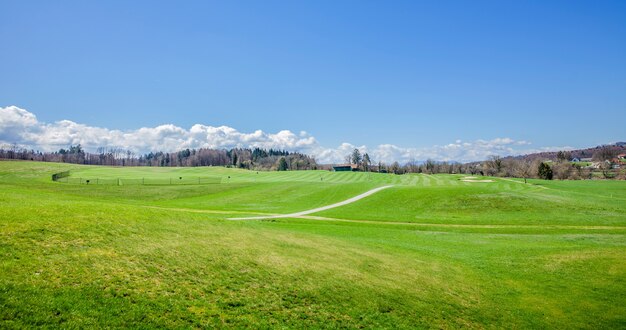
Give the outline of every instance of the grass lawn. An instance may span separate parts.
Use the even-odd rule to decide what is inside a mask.
[[[251,327],[326,328],[349,327],[386,328],[626,328],[626,183],[622,181],[519,181],[496,178],[484,183],[461,181],[462,175],[402,175],[313,171],[285,172],[258,172],[216,167],[198,168],[116,168],[47,163],[1,161],[0,172],[0,328],[47,327]],[[51,182],[50,174],[70,169],[72,177],[113,179],[118,178],[220,177],[220,184],[190,185],[82,185]],[[387,183],[395,186],[348,205],[315,214],[331,220],[282,219],[259,221],[229,221],[234,216],[296,212],[338,202]]]

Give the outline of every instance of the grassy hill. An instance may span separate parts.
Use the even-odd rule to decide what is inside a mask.
[[[374,328],[453,327],[488,328],[626,328],[626,181],[528,181],[532,184],[497,178],[485,178],[494,182],[467,182],[463,175],[397,175],[365,173],[333,173],[324,171],[260,172],[221,168],[118,168],[30,162],[0,162],[0,328],[123,326],[166,327],[370,327]],[[131,179],[219,178],[220,183],[176,185],[86,185],[51,182],[50,174],[70,169],[72,178]],[[352,204],[314,214],[324,219],[276,219],[261,221],[229,221],[236,216],[289,213],[332,204],[389,183],[395,186]]]

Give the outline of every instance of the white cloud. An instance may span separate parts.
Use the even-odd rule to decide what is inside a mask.
[[[14,143],[47,151],[53,151],[72,145],[80,144],[87,149],[95,149],[99,147],[119,147],[137,152],[162,151],[174,151],[186,148],[216,148],[255,147],[294,150],[308,150],[318,145],[316,139],[303,131],[298,134],[285,130],[272,134],[260,130],[250,133],[240,132],[231,127],[223,126],[216,127],[197,124],[188,129],[183,128],[170,124],[161,125],[156,127],[145,127],[134,130],[125,131],[89,126],[66,120],[50,123],[39,122],[34,114],[14,106],[0,108],[0,143]]]
[[[359,148],[362,153],[368,152],[371,159],[376,162],[380,161],[388,163],[395,161],[402,163],[431,159],[441,161],[456,161],[463,162],[483,160],[492,155],[506,156],[540,151],[568,149],[563,147],[532,149],[519,149],[531,145],[526,141],[518,141],[508,138],[497,138],[490,140],[463,141],[458,139],[449,144],[424,148],[409,148],[388,144],[382,144],[372,148],[345,143],[333,148],[322,147],[314,137],[303,131],[295,133],[285,129],[276,133],[269,133],[259,130],[249,133],[240,132],[234,128],[226,126],[219,127],[196,124],[188,129],[169,124],[126,131],[89,126],[66,120],[49,123],[40,122],[33,113],[15,106],[0,107],[0,143],[7,144],[17,143],[22,146],[47,151],[53,151],[73,145],[80,144],[87,150],[95,151],[99,147],[119,147],[139,153],[154,151],[175,151],[187,148],[220,148],[253,147],[281,149],[306,153],[315,156],[319,163],[341,163],[354,148]]]

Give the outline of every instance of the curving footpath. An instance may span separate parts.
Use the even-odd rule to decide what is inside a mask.
[[[257,216],[253,217],[233,218],[228,219],[230,220],[260,220],[264,219],[287,218],[294,218],[304,216],[310,214],[319,212],[349,204],[369,196],[378,192],[384,189],[392,187],[394,185],[387,185],[389,186],[384,186],[373,189],[344,201],[329,205],[317,208],[299,212],[289,214],[279,215]]]

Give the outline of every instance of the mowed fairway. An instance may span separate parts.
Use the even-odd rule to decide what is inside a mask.
[[[397,175],[364,173],[333,173],[324,171],[258,172],[215,167],[193,168],[109,168],[47,163],[2,161],[0,165],[0,328],[45,327],[251,327],[326,328],[349,327],[386,328],[626,328],[626,181],[519,181],[489,177],[494,182],[466,182],[463,175]],[[50,174],[71,169],[71,177],[113,179],[219,177],[221,183],[197,185],[82,185],[51,182]],[[234,218],[293,213],[337,203],[377,187],[394,186],[350,204],[313,214],[317,219],[228,220]]]

